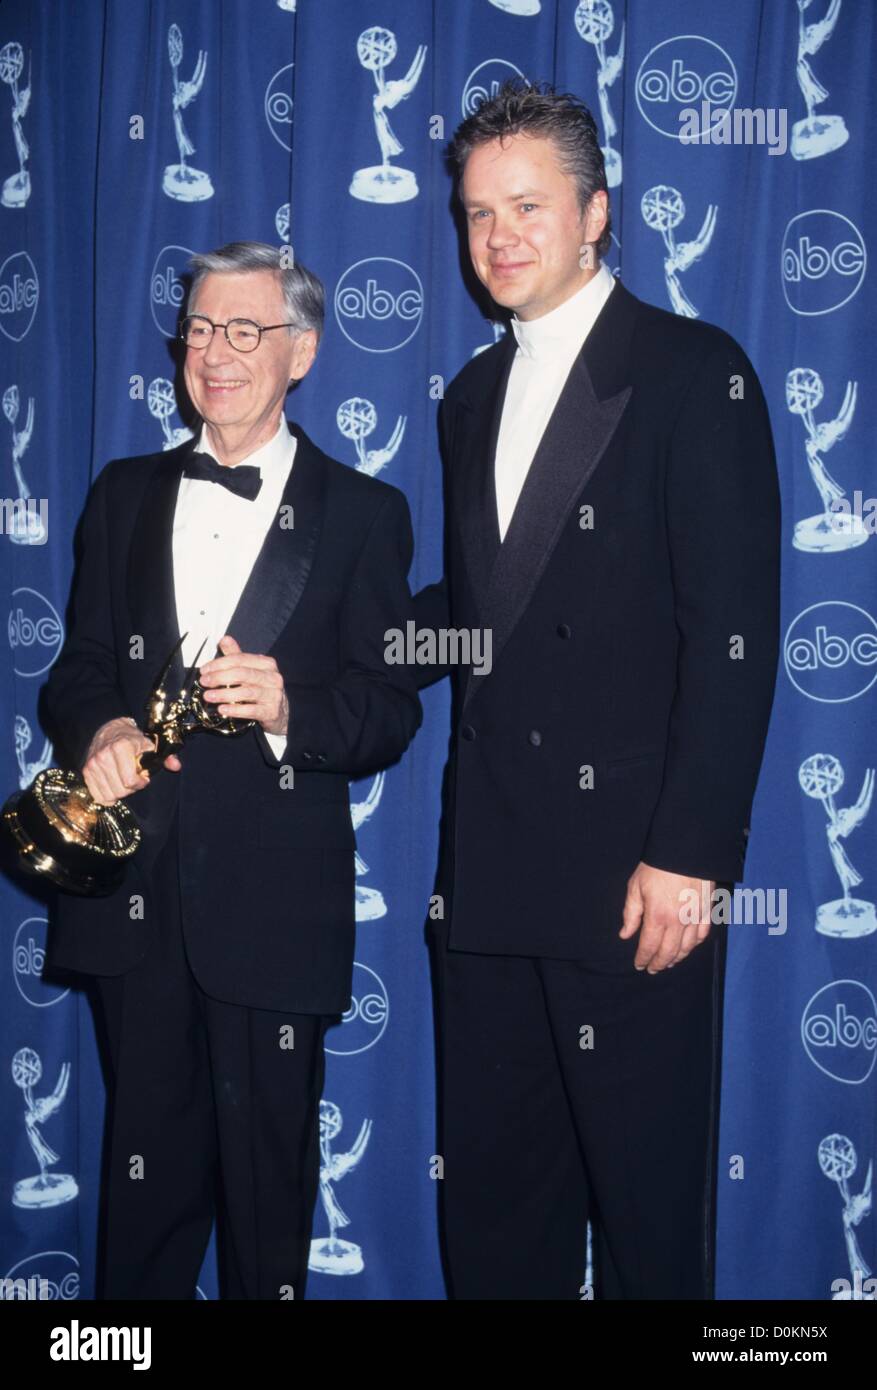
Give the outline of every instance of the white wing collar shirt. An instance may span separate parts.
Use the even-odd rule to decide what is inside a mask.
[[[500,537],[504,538],[537,448],[574,362],[615,284],[614,277],[603,261],[586,285],[557,307],[537,319],[522,321],[513,315],[511,324],[518,346],[511,368],[504,400],[495,460],[495,486]]]
[[[297,441],[283,415],[274,437],[240,462],[259,468],[262,484],[256,499],[241,498],[217,483],[183,476],[180,483],[173,525],[173,563],[177,618],[180,633],[189,633],[181,649],[184,667],[191,665],[203,640],[207,639],[201,659],[205,662],[215,656],[218,641],[225,633],[269,529],[276,516],[294,461]],[[281,758],[287,742],[286,736],[265,734],[276,757]],[[205,424],[194,450],[216,457],[209,445]]]

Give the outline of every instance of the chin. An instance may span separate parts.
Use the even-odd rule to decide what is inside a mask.
[[[519,288],[509,284],[500,284],[488,285],[491,296],[496,303],[504,308],[511,310],[516,309],[522,298]]]

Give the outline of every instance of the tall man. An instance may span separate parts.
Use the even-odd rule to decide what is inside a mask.
[[[772,700],[778,644],[779,491],[768,414],[754,370],[739,345],[720,328],[674,316],[639,300],[598,261],[609,246],[608,193],[596,128],[588,110],[573,97],[509,84],[458,127],[451,148],[474,269],[498,306],[514,312],[506,339],[468,363],[447,389],[440,413],[446,469],[446,579],[416,596],[419,627],[492,630],[492,671],[454,670],[454,728],[439,877],[445,917],[431,925],[440,1037],[444,1231],[451,1295],[460,1298],[582,1298],[587,1220],[597,1234],[597,1297],[682,1299],[712,1297],[716,1135],[724,933],[708,914],[712,886],[742,877],[748,821]]]
[[[225,1297],[260,1299],[302,1297],[319,1169],[318,1104],[322,1087],[324,1027],[350,1004],[354,931],[354,843],[347,782],[398,759],[420,723],[419,701],[409,674],[384,662],[384,632],[407,621],[412,540],[407,504],[400,492],[328,458],[283,412],[286,393],[313,365],[324,318],[323,286],[303,265],[281,269],[276,249],[260,243],[235,243],[193,259],[194,274],[183,326],[186,388],[203,422],[196,439],[172,451],[113,462],[98,476],[87,505],[70,634],[46,686],[50,717],[94,797],[106,803],[132,794],[144,838],[120,891],[106,900],[61,900],[48,963],[95,975],[113,1070],[103,1286],[106,1298],[191,1298],[211,1229],[215,1187],[221,1196],[220,1274]],[[257,727],[236,739],[198,732],[153,780],[137,771],[136,756],[152,745],[137,726],[157,670],[180,634],[187,634],[170,689],[209,639],[199,678],[218,713],[254,719]]]

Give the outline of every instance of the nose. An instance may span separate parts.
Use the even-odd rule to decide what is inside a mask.
[[[496,215],[491,226],[487,242],[488,249],[497,250],[506,247],[516,245],[520,239],[512,224],[501,215]]]
[[[216,328],[208,346],[201,355],[204,364],[209,367],[216,366],[231,361],[235,354],[225,338],[225,334],[223,328]]]

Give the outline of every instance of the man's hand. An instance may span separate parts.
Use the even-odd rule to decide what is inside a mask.
[[[670,967],[687,956],[694,947],[705,940],[710,930],[710,908],[715,881],[706,881],[658,869],[641,862],[629,879],[623,915],[624,924],[619,934],[624,940],[633,936],[642,924],[642,931],[634,963],[637,969],[647,968],[649,974]],[[692,901],[691,893],[696,894],[696,907]],[[704,886],[708,889],[704,902]]]
[[[138,754],[155,748],[154,742],[139,729],[132,718],[115,718],[101,726],[91,740],[83,767],[82,774],[89,792],[97,803],[108,805],[146,787],[149,783],[149,773],[138,772],[135,760]],[[164,767],[176,772],[181,771],[181,764],[176,755],[170,754],[164,761]]]
[[[205,688],[205,699],[217,708],[219,715],[258,721],[266,734],[286,736],[288,730],[289,706],[282,676],[273,657],[257,654],[243,653],[237,641],[230,635],[226,635],[218,642],[223,655],[206,662],[199,668],[199,680]],[[230,698],[229,687],[235,687]]]

